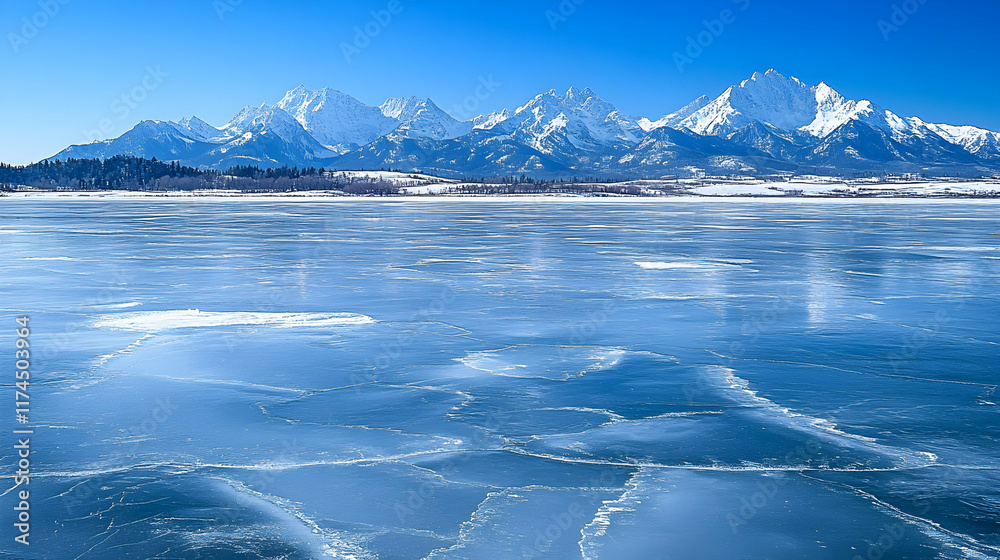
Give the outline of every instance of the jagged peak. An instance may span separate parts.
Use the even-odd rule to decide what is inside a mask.
[[[767,85],[774,86],[780,84],[789,84],[804,88],[809,87],[797,78],[793,76],[786,77],[772,68],[762,73],[756,71],[747,79],[742,81],[738,87],[743,88],[751,87],[751,85],[759,85],[763,86]]]

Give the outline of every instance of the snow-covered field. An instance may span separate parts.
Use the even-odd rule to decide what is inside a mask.
[[[792,195],[811,196],[914,196],[983,195],[989,193],[1000,195],[1000,181],[956,181],[938,180],[880,183],[827,180],[812,181],[762,182],[715,184],[694,187],[689,189],[693,194],[713,196],[729,196],[740,195],[759,196],[763,195],[772,196]]]

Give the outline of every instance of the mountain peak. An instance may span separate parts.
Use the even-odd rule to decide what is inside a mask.
[[[405,121],[411,119],[427,102],[414,96],[406,98],[389,98],[379,106],[380,112],[386,117],[400,121]]]
[[[286,94],[275,106],[289,114],[307,131],[323,145],[337,152],[343,152],[369,143],[397,127],[398,122],[383,115],[379,108],[371,107],[351,96],[338,90],[326,87],[318,91],[313,91],[300,85]]]
[[[803,130],[813,135],[828,132],[833,121],[842,122],[851,109],[843,106],[845,101],[830,88],[809,87],[797,78],[784,76],[772,68],[763,73],[757,72],[736,86],[732,86],[716,99],[684,120],[679,125],[700,134],[727,135],[745,127],[753,121],[761,121],[787,131]],[[827,112],[820,109],[824,104],[829,106]]]
[[[565,99],[578,99],[585,100],[591,97],[598,97],[595,93],[590,87],[586,87],[582,89],[580,89],[574,86],[569,88],[569,89],[564,96]]]
[[[982,129],[932,124],[915,117],[902,118],[866,100],[848,100],[824,81],[812,86],[772,69],[754,73],[715,98],[702,95],[684,107],[655,121],[628,117],[588,87],[539,93],[522,106],[459,122],[427,97],[390,98],[375,108],[329,86],[317,91],[299,84],[274,105],[245,106],[225,127],[215,128],[193,115],[178,121],[143,121],[118,138],[66,149],[59,157],[103,157],[126,154],[181,160],[194,165],[222,168],[235,162],[257,161],[261,165],[366,165],[411,168],[428,165],[458,174],[471,172],[577,172],[639,175],[672,172],[692,166],[728,172],[737,169],[791,169],[798,165],[838,166],[845,162],[849,169],[886,169],[885,161],[897,166],[970,165],[1000,169],[1000,134]]]
[[[753,84],[758,84],[762,86],[775,87],[787,86],[792,87],[808,87],[796,77],[792,76],[787,77],[772,68],[762,73],[757,71],[754,72],[751,77],[741,82],[738,87],[749,87]]]

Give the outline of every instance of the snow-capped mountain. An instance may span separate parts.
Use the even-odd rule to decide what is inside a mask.
[[[707,105],[711,100],[707,95],[703,95],[679,110],[667,115],[656,121],[652,121],[644,117],[639,119],[638,124],[644,131],[648,132],[656,128],[667,127],[677,128],[677,125],[687,118]]]
[[[321,144],[338,153],[344,153],[370,143],[398,127],[399,120],[385,115],[377,108],[368,106],[351,96],[330,88],[315,91],[299,86],[286,94],[276,105],[291,115]]]
[[[423,101],[414,96],[407,98],[389,98],[383,104],[378,107],[383,115],[398,122],[402,122],[413,118],[416,114],[423,106]]]
[[[523,143],[542,153],[558,155],[580,151],[595,152],[636,145],[644,134],[636,119],[622,115],[616,107],[600,98],[589,88],[582,90],[571,88],[565,94],[559,95],[553,90],[538,95],[526,104],[518,108],[504,119],[496,119],[488,128],[493,129],[499,128]]]
[[[213,127],[196,116],[188,118],[184,118],[176,123],[177,127],[182,133],[191,138],[201,141],[208,142],[219,141],[224,137],[224,133],[217,128]]]
[[[392,133],[410,138],[429,138],[437,140],[452,139],[468,134],[472,130],[474,123],[470,121],[462,122],[454,118],[441,109],[430,99],[421,100],[414,97],[404,99],[389,99],[379,107],[383,115],[397,120],[400,124]]]
[[[238,163],[266,167],[289,165],[341,168],[394,168],[455,176],[525,174],[546,177],[581,175],[648,177],[689,172],[694,167],[713,173],[767,173],[777,171],[878,173],[912,171],[974,175],[1000,172],[1000,133],[975,127],[928,123],[917,117],[901,117],[869,100],[849,100],[824,82],[811,86],[773,70],[753,75],[714,98],[703,96],[657,120],[627,115],[589,89],[571,88],[561,95],[554,90],[539,94],[513,110],[503,109],[465,121],[455,119],[428,98],[390,98],[379,106],[369,106],[347,94],[330,88],[314,91],[299,85],[275,104],[247,107],[219,129],[193,116],[179,121],[143,121],[116,139],[71,146],[52,158],[109,157],[118,153],[176,161],[190,165],[223,169]]]
[[[73,145],[58,153],[52,159],[83,158],[96,158],[103,159],[119,154],[125,154],[147,158],[155,158],[166,161],[175,160],[187,161],[212,148],[214,144],[205,137],[212,132],[200,130],[196,132],[188,128],[190,121],[183,124],[166,121],[158,121],[146,120],[139,123],[131,129],[117,138],[80,145]],[[218,134],[218,129],[211,128]]]
[[[970,153],[988,160],[993,161],[1000,159],[1000,133],[972,126],[954,126],[943,124],[934,124],[926,123],[926,127],[951,143],[961,147]]]
[[[823,83],[810,87],[795,78],[786,78],[772,69],[763,74],[756,72],[748,79],[735,86],[730,87],[718,97],[678,122],[677,126],[702,135],[727,136],[754,122],[767,123],[780,130],[823,136],[849,120],[865,107],[845,99]]]
[[[202,167],[225,168],[234,165],[258,165],[262,167],[274,167],[284,165],[308,166],[324,162],[338,154],[322,144],[303,127],[301,123],[280,107],[263,104],[258,107],[246,107],[221,129],[222,135],[221,142],[194,160]]]

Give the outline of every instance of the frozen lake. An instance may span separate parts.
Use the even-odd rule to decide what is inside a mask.
[[[0,200],[4,344],[13,354],[15,316],[31,316],[32,545],[16,544],[9,524],[0,552],[49,559],[103,558],[656,559],[997,558],[1000,554],[1000,425],[995,388],[1000,380],[1000,206],[994,202],[758,201],[445,200],[292,202],[224,200],[18,200]],[[10,487],[16,461],[13,413],[7,413],[1,464]],[[5,524],[13,520],[14,491],[3,496]]]

